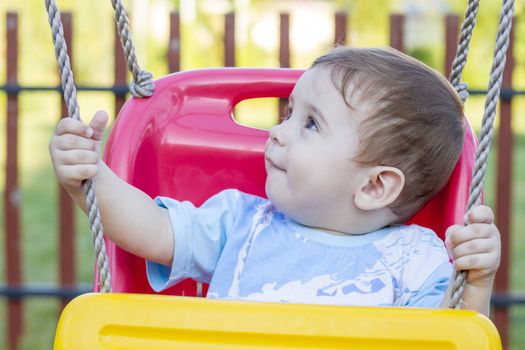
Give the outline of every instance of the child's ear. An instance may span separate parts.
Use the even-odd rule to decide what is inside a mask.
[[[386,207],[396,200],[404,187],[405,180],[403,172],[396,167],[378,166],[372,168],[367,171],[367,175],[363,182],[362,186],[360,186],[355,194],[354,199],[355,205],[362,210],[372,210]]]

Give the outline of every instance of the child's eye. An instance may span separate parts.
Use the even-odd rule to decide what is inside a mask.
[[[317,125],[315,121],[312,117],[308,117],[304,126],[305,128],[316,131],[318,129]]]

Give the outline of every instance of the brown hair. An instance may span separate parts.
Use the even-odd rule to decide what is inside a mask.
[[[464,133],[463,106],[459,96],[449,82],[442,76],[422,63],[393,49],[367,49],[339,47],[327,54],[316,59],[311,67],[324,66],[330,69],[334,86],[339,89],[347,104],[351,109],[350,99],[357,94],[359,99],[373,102],[366,118],[359,126],[360,150],[355,160],[365,166],[383,165],[396,167],[405,174],[405,185],[397,200],[388,207],[398,216],[398,222],[404,222],[418,211],[430,197],[440,190],[446,183],[455,166],[462,148]],[[348,89],[351,83],[352,92]]]

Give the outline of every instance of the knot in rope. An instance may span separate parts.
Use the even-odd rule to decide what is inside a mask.
[[[155,85],[153,79],[153,75],[149,72],[142,70],[138,73],[137,78],[132,80],[132,81],[129,85],[129,89],[132,96],[136,98],[145,97],[149,97],[153,95],[155,89]]]
[[[122,0],[112,0],[112,5],[115,12],[115,18],[121,43],[127,63],[128,69],[132,73],[133,79],[129,86],[129,89],[134,98],[140,98],[149,97],[153,95],[155,87],[152,74],[141,69],[138,63],[132,38],[127,13],[122,3]]]
[[[455,86],[456,91],[457,91],[459,96],[464,104],[468,98],[469,97],[468,88],[468,84],[463,82],[461,82]]]

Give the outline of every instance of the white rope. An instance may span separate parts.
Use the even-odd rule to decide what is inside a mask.
[[[76,90],[74,83],[73,74],[71,69],[69,57],[67,53],[67,45],[64,38],[63,27],[60,18],[60,13],[56,5],[54,0],[45,0],[46,9],[48,13],[48,17],[51,28],[54,45],[61,78],[61,82],[65,101],[68,111],[68,116],[81,122]],[[111,292],[111,280],[105,244],[103,237],[103,228],[100,219],[100,215],[95,195],[95,182],[88,180],[83,183],[83,188],[85,193],[89,219],[99,275],[100,292]]]
[[[153,80],[153,75],[149,72],[142,70],[138,63],[129,26],[129,20],[125,9],[121,0],[112,0],[112,5],[115,12],[115,18],[121,43],[126,58],[128,69],[133,74],[133,79],[129,86],[130,93],[136,98],[143,97],[149,97],[154,93],[155,87]]]
[[[482,129],[479,138],[479,142],[473,174],[473,179],[470,188],[469,199],[467,205],[467,211],[473,207],[480,204],[482,189],[493,132],[493,124],[496,113],[496,108],[500,93],[502,79],[506,58],[506,54],[509,44],[512,21],[514,10],[514,0],[503,0],[502,8],[500,12],[494,59],[492,64],[488,86],[489,85],[482,122]],[[456,273],[453,279],[453,286],[451,292],[450,308],[461,308],[462,302],[462,296],[467,275],[467,271],[461,271]]]

